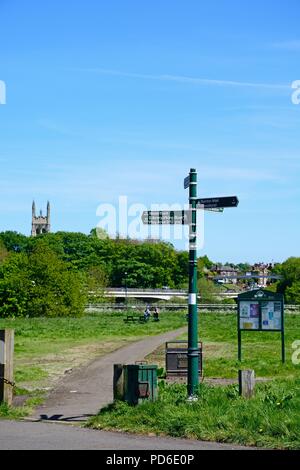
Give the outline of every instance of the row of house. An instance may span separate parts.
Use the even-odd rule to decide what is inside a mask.
[[[274,267],[273,264],[258,263],[253,265],[250,270],[246,272],[242,272],[235,268],[229,265],[215,265],[210,269],[212,276],[214,280],[221,284],[232,284],[245,283],[247,280],[256,279],[258,280],[257,285],[259,287],[266,287],[270,279],[270,276]]]

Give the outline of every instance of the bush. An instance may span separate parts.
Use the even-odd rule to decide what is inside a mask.
[[[17,254],[12,254],[4,261],[0,267],[0,317],[12,317],[27,316],[31,317],[44,316],[55,316],[78,315],[83,313],[84,307],[86,301],[85,296],[83,279],[81,275],[68,269],[68,264],[59,259],[57,255],[46,245],[41,242],[34,248],[33,252],[27,255],[23,253]]]

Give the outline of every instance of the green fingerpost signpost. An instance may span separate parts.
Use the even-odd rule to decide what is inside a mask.
[[[167,224],[171,225],[180,224],[189,224],[190,228],[189,239],[189,294],[188,327],[188,385],[187,383],[188,399],[191,401],[197,400],[197,390],[199,383],[199,356],[198,333],[198,312],[197,297],[198,293],[197,252],[197,210],[201,209],[204,210],[218,212],[223,212],[225,207],[237,207],[239,202],[236,196],[230,197],[222,197],[198,199],[197,194],[197,170],[191,169],[189,174],[184,180],[184,189],[189,189],[189,211],[148,211],[143,213],[142,218],[143,223],[150,225],[160,225]]]
[[[198,290],[197,283],[198,279],[197,266],[197,173],[195,169],[191,169],[189,176],[189,203],[192,214],[190,227],[189,262],[189,307],[188,338],[188,393],[189,399],[193,400],[196,395],[197,388],[199,383],[198,364],[199,360],[198,337],[198,315],[197,298]]]

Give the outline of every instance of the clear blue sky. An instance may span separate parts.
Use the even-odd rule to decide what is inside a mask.
[[[291,82],[300,79],[300,0],[217,0],[213,2],[193,0],[122,0],[48,1],[0,0],[0,80],[5,81],[7,89],[7,105],[0,105],[0,231],[11,229],[30,234],[32,198],[44,210],[48,199],[52,205],[52,227],[54,231],[63,230],[89,232],[97,223],[96,208],[102,202],[116,202],[119,195],[128,195],[130,203],[185,203],[187,194],[183,189],[183,180],[191,167],[197,168],[199,175],[199,192],[202,197],[238,195],[241,205],[222,214],[206,214],[205,219],[205,245],[201,253],[217,261],[281,261],[290,256],[299,256],[300,222],[300,194],[299,181],[300,159],[300,107],[291,103]]]

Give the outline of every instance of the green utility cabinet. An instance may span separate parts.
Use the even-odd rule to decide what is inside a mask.
[[[133,365],[125,365],[124,376],[124,399],[128,404],[137,405],[142,403],[146,400],[151,401],[156,401],[158,396],[157,381],[157,365],[139,364]]]

